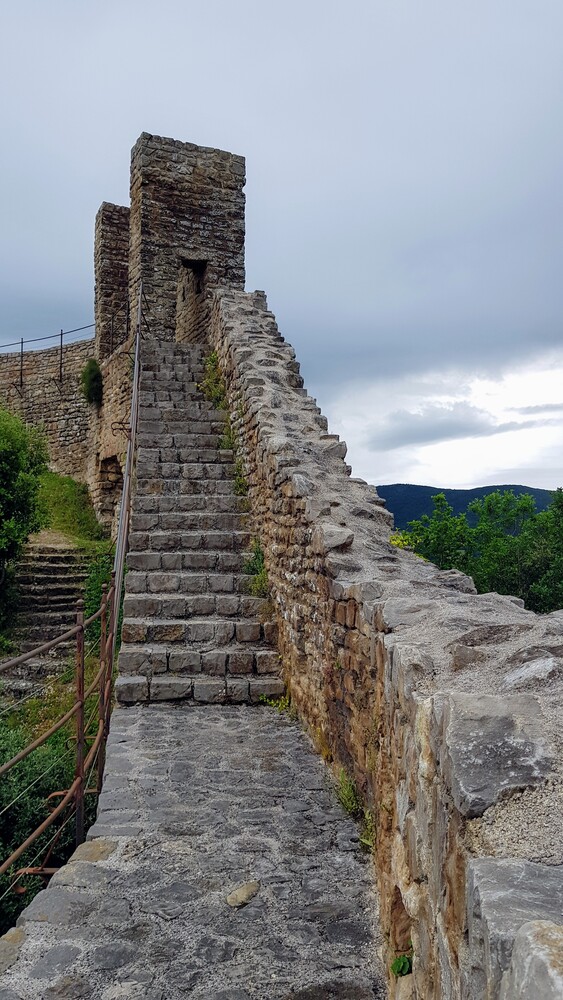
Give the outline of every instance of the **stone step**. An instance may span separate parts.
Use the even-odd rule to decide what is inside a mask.
[[[121,676],[117,679],[115,691],[117,700],[122,704],[149,701],[193,700],[195,704],[256,704],[264,699],[278,697],[284,694],[284,683],[280,678],[268,677],[208,677],[204,675],[182,677],[166,675],[157,675],[150,680],[141,676]]]
[[[214,593],[184,594],[162,592],[156,593],[125,593],[123,610],[124,616],[127,620],[154,618],[172,620],[200,618],[202,616],[216,616],[220,618],[235,618],[239,619],[258,618],[265,608],[267,603],[266,599],[254,597],[247,594],[218,594]],[[47,621],[56,621],[55,613],[45,612],[41,619]]]
[[[219,531],[155,531],[131,531],[129,537],[130,552],[157,551],[165,552],[172,551],[203,550],[207,552],[212,550],[227,551],[245,549],[251,545],[251,532],[241,530]]]
[[[87,576],[87,572],[62,574],[58,573],[53,573],[53,569],[48,567],[42,567],[35,571],[17,572],[17,584],[25,587],[26,592],[32,593],[37,591],[43,594],[47,592],[54,594],[73,593],[81,589]]]
[[[137,469],[141,468],[143,476],[148,475],[167,476],[162,470],[162,466],[176,465],[181,467],[185,465],[233,464],[233,450],[218,447],[223,443],[220,435],[182,435],[185,439],[184,444],[173,444],[168,447],[164,446],[160,449],[143,447],[137,457]],[[172,473],[174,478],[179,473]]]
[[[246,513],[248,509],[248,501],[246,497],[237,496],[231,493],[223,495],[209,495],[201,494],[170,496],[149,495],[137,496],[134,507],[138,513],[195,513],[204,511],[222,513]]]
[[[148,573],[130,569],[127,575],[126,588],[128,594],[166,593],[171,594],[249,594],[250,577],[243,573],[203,573],[192,571],[153,571]]]
[[[264,648],[256,649],[247,643],[236,640],[226,647],[203,651],[156,644],[142,645],[129,644],[121,649],[119,656],[119,671],[131,675],[137,674],[152,675],[168,673],[186,675],[205,674],[209,676],[242,675],[268,676],[279,674],[280,664],[279,655],[276,649]]]
[[[187,531],[229,531],[244,530],[245,515],[237,512],[225,513],[200,511],[196,512],[172,512],[134,513],[131,517],[131,528],[132,532],[141,531],[164,531],[168,532]]]
[[[138,449],[137,462],[195,464],[233,463],[233,449],[208,448],[186,444],[185,446],[173,445],[167,447],[153,448],[143,447]],[[189,438],[189,434],[184,437]]]
[[[139,477],[137,481],[136,496],[151,495],[233,495],[233,482],[231,478],[219,479],[201,479],[191,478],[167,480],[163,479],[154,480],[149,478]]]
[[[142,426],[145,421],[161,421],[165,424],[168,420],[174,423],[184,422],[191,433],[208,433],[212,432],[223,433],[227,419],[227,413],[223,411],[214,411],[217,415],[213,417],[200,411],[194,413],[192,407],[185,404],[172,406],[163,404],[157,405],[140,405],[139,410],[139,422]]]
[[[71,609],[74,611],[77,598],[76,591],[60,592],[55,588],[38,588],[34,590],[28,589],[21,591],[18,600],[18,609],[27,609],[32,610],[40,608],[46,608],[50,610],[64,610]]]
[[[34,549],[28,549],[23,554],[21,558],[18,562],[18,566],[25,567],[29,566],[40,569],[44,567],[59,567],[63,568],[68,567],[68,571],[83,572],[88,563],[88,559],[82,555],[67,554],[58,552],[39,552]]]
[[[122,640],[124,644],[133,644],[148,643],[174,645],[182,644],[194,650],[209,652],[241,640],[237,636],[256,634],[256,629],[252,630],[249,626],[260,626],[260,640],[249,639],[253,646],[259,643],[267,643],[266,634],[269,634],[268,623],[240,621],[209,617],[199,619],[182,619],[170,620],[154,618],[141,619],[124,617],[122,631]]]
[[[228,415],[226,411],[214,408],[211,402],[199,399],[190,401],[186,400],[185,394],[178,390],[142,390],[140,394],[140,401],[143,406],[152,406],[156,403],[159,407],[163,403],[167,404],[166,408],[171,409],[170,403],[180,403],[187,420],[204,421],[226,422]],[[171,400],[159,399],[160,396],[173,396]]]
[[[130,551],[127,556],[127,563],[128,569],[148,572],[161,571],[178,571],[222,573],[241,573],[243,564],[249,555],[244,550],[229,552],[217,550],[209,551],[197,551],[191,550],[187,552],[152,552],[142,551],[136,552]]]
[[[198,479],[208,480],[225,479],[233,480],[235,473],[235,465],[231,462],[199,463],[188,463],[170,462],[166,463],[143,461],[137,463],[137,473],[138,481],[149,479],[162,481],[181,479],[192,481]]]
[[[53,626],[57,630],[62,632],[71,627],[75,624],[76,608],[70,604],[68,607],[60,609],[50,609],[48,606],[40,609],[26,609],[25,614],[16,614],[15,621],[15,629],[26,633],[34,627],[40,628]]]

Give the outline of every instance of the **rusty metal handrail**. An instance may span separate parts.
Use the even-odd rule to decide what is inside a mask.
[[[0,671],[7,670],[57,646],[68,639],[76,637],[75,675],[76,700],[72,707],[44,733],[0,767],[0,777],[42,745],[74,717],[76,721],[76,764],[74,781],[54,810],[26,840],[0,866],[0,876],[5,873],[54,821],[71,801],[75,801],[77,846],[84,841],[84,799],[87,777],[97,758],[98,763],[97,788],[101,789],[107,737],[109,732],[112,678],[129,530],[132,482],[134,469],[139,405],[139,393],[141,362],[140,357],[143,289],[141,284],[139,290],[129,431],[122,497],[115,556],[110,589],[103,585],[101,606],[85,621],[82,600],[77,605],[76,624],[58,637],[0,665]],[[84,684],[84,668],[85,660],[84,637],[86,626],[99,619],[101,623],[100,648],[100,668],[86,690]],[[95,737],[87,753],[84,711],[85,701],[98,687],[98,723]]]

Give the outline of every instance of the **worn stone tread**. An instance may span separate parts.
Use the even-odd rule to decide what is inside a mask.
[[[25,937],[11,946],[20,958],[3,974],[0,987],[22,1000],[62,996],[93,1000],[186,1000],[321,1000],[382,1000],[387,996],[377,956],[376,900],[370,860],[360,850],[357,828],[337,803],[329,774],[299,726],[269,707],[200,707],[159,705],[114,710],[98,819],[85,844],[19,918]]]

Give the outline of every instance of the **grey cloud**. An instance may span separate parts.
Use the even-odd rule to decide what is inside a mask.
[[[510,407],[514,411],[523,414],[528,414],[548,412],[558,412],[563,411],[563,401],[560,403],[547,403],[535,405],[519,407]]]
[[[545,425],[545,421],[532,420],[495,423],[490,414],[467,403],[455,403],[451,405],[431,405],[423,407],[419,412],[411,412],[407,410],[398,410],[388,415],[383,425],[370,438],[369,447],[374,450],[394,449],[412,445],[420,446],[445,441],[473,437],[486,437],[516,430]]]

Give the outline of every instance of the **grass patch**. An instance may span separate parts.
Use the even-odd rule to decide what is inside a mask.
[[[362,802],[355,782],[353,778],[349,777],[345,770],[341,769],[338,782],[337,791],[337,796],[339,801],[345,810],[352,818],[359,819],[363,813]]]
[[[7,773],[0,784],[0,854],[4,860],[26,839],[49,814],[49,805],[46,800],[51,791],[69,788],[74,776],[75,752],[73,741],[76,723],[72,720],[45,743]],[[16,705],[0,719],[0,763],[8,760],[42,734],[71,707],[75,699],[73,666],[69,665],[65,673],[52,679],[39,696]],[[17,869],[38,863],[46,853],[49,842],[66,817],[66,813],[35,842],[0,880],[0,935],[14,925],[21,911],[45,885],[39,877],[25,876],[17,884],[26,890],[21,896],[8,891]],[[55,843],[50,862],[55,867],[65,863],[74,849],[74,824],[71,819]],[[87,731],[87,745],[91,744],[97,724],[96,697],[94,693],[86,703],[86,720],[91,723]],[[97,795],[89,794],[85,798],[87,827],[94,821],[97,801]],[[96,658],[88,657],[85,666],[86,686],[92,680],[99,666]],[[96,782],[93,773],[90,787]]]
[[[198,388],[204,395],[206,399],[210,401],[215,409],[220,409],[224,410],[227,408],[226,389],[225,384],[219,366],[218,354],[214,351],[204,359],[204,376],[201,383],[198,384]]]
[[[52,530],[61,532],[83,547],[91,547],[91,542],[100,542],[107,538],[107,532],[98,522],[91,502],[87,486],[78,482],[69,476],[62,476],[53,472],[46,472],[41,476],[40,501],[47,517],[47,526]]]
[[[243,564],[243,572],[251,577],[249,581],[249,591],[253,596],[265,598],[269,596],[269,583],[265,565],[264,554],[260,542],[256,539],[253,543],[251,555],[247,561]]]

